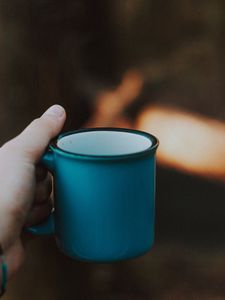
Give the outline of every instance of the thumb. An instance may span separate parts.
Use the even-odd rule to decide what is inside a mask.
[[[15,138],[9,142],[14,149],[16,148],[22,156],[24,156],[32,163],[36,163],[40,158],[52,138],[53,138],[60,132],[64,124],[66,118],[66,114],[64,108],[59,105],[52,105],[40,118],[36,119],[29,124],[22,133]]]

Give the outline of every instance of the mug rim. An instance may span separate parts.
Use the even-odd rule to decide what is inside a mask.
[[[114,127],[97,127],[93,128],[82,128],[77,130],[69,131],[60,134],[50,142],[49,148],[54,152],[68,156],[73,158],[95,160],[105,160],[126,159],[131,158],[148,155],[148,154],[155,153],[156,150],[159,144],[159,140],[153,135],[144,131],[133,129]],[[151,141],[151,146],[144,150],[138,151],[133,153],[121,154],[106,155],[90,154],[84,154],[71,152],[67,150],[65,150],[61,148],[57,145],[57,142],[62,138],[69,135],[76,134],[84,132],[91,132],[93,131],[111,131],[124,132],[136,134],[141,135],[147,138]]]

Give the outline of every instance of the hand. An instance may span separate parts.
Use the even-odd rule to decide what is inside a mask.
[[[31,225],[41,222],[51,212],[51,203],[50,199],[51,189],[51,181],[46,169],[37,165],[50,140],[60,132],[66,119],[66,115],[64,109],[58,105],[54,105],[47,110],[41,117],[35,120],[19,135],[5,144],[0,149],[0,242],[4,251],[8,268],[9,275],[14,274],[23,261],[24,251],[21,241],[21,234],[25,224]]]

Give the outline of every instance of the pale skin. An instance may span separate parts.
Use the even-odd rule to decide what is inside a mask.
[[[65,110],[60,105],[54,105],[47,110],[41,117],[35,120],[29,125],[25,129],[20,135],[9,141],[0,148],[0,241],[5,254],[10,278],[16,272],[22,263],[24,258],[24,248],[21,240],[23,231],[25,226],[39,223],[45,219],[49,214],[52,208],[50,196],[51,194],[51,179],[46,169],[38,164],[40,159],[51,139],[57,135],[61,130],[66,118]]]

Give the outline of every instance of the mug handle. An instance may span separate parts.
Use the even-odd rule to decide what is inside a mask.
[[[50,215],[45,221],[41,223],[30,227],[26,227],[25,229],[26,231],[35,235],[53,235],[55,231],[54,212],[54,210]],[[42,157],[40,162],[47,167],[48,170],[52,173],[53,173],[54,166],[54,162],[53,153],[51,150],[47,150]]]

